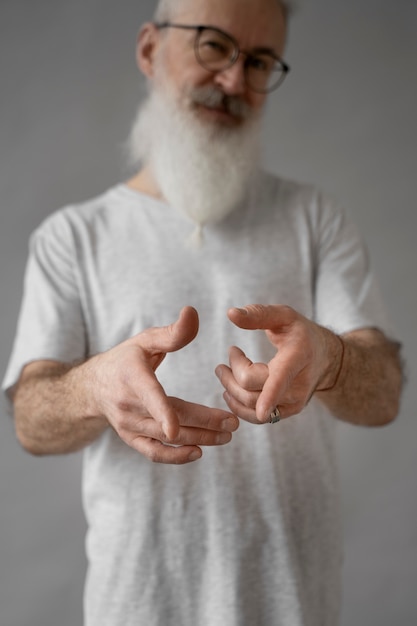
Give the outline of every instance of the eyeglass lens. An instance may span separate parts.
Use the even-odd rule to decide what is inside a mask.
[[[206,28],[199,33],[196,43],[196,52],[199,62],[207,69],[211,71],[221,71],[226,69],[232,65],[236,60],[239,54],[239,50],[233,40],[224,33],[208,28]],[[285,75],[283,67],[272,55],[265,53],[248,55],[245,63],[246,77],[247,82],[250,87],[261,92],[270,90],[277,86],[283,79]]]

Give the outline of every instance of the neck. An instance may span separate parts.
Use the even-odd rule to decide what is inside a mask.
[[[126,180],[126,185],[130,188],[141,193],[151,196],[158,199],[163,199],[162,194],[154,177],[151,171],[149,166],[144,166],[137,174],[127,181]]]

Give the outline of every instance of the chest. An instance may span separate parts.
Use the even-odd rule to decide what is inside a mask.
[[[190,246],[187,240],[191,231],[188,225],[167,220],[130,222],[123,228],[113,229],[81,248],[79,252],[82,259],[79,281],[81,302],[86,322],[90,354],[107,349],[148,327],[168,324],[177,318],[179,310],[185,305],[193,305],[199,313],[202,330],[210,339],[230,332],[226,312],[229,307],[255,303],[278,303],[290,305],[307,316],[311,316],[314,304],[314,245],[308,228],[293,224],[290,219],[273,217],[268,221],[246,220],[237,227],[233,221],[225,226],[207,227],[201,247]]]

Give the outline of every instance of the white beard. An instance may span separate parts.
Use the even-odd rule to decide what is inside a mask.
[[[155,87],[140,108],[130,136],[129,145],[132,161],[148,164],[164,199],[173,207],[192,220],[201,229],[204,225],[222,220],[237,207],[245,195],[253,175],[257,172],[259,161],[259,117],[252,114],[252,119],[247,119],[237,128],[201,121],[191,108],[177,104],[166,83],[162,88]],[[210,101],[224,95],[210,89],[209,93],[205,90],[196,90],[195,97],[190,93],[191,102],[199,99]],[[241,115],[249,116],[242,106]],[[239,110],[239,103],[232,102],[232,109],[234,103]]]

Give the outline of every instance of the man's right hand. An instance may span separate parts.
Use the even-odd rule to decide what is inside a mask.
[[[17,433],[23,447],[36,454],[64,453],[78,449],[92,442],[109,424],[122,440],[150,460],[159,463],[182,464],[196,460],[202,456],[201,446],[221,445],[228,443],[239,424],[237,417],[226,411],[188,402],[174,397],[168,397],[154,373],[168,352],[174,352],[184,347],[194,339],[198,331],[198,313],[191,307],[185,307],[176,322],[164,327],[150,328],[77,366],[71,367],[52,361],[39,361],[31,363],[24,368],[14,399]]]
[[[185,307],[176,322],[168,326],[148,329],[120,344],[107,352],[94,357],[88,364],[94,368],[95,383],[94,390],[94,400],[102,415],[106,418],[122,440],[154,462],[171,463],[184,463],[198,459],[202,454],[200,446],[223,445],[231,440],[231,433],[238,428],[238,419],[232,414],[223,410],[210,408],[167,396],[154,373],[168,352],[174,352],[184,347],[194,339],[198,331],[198,313],[191,307]]]

